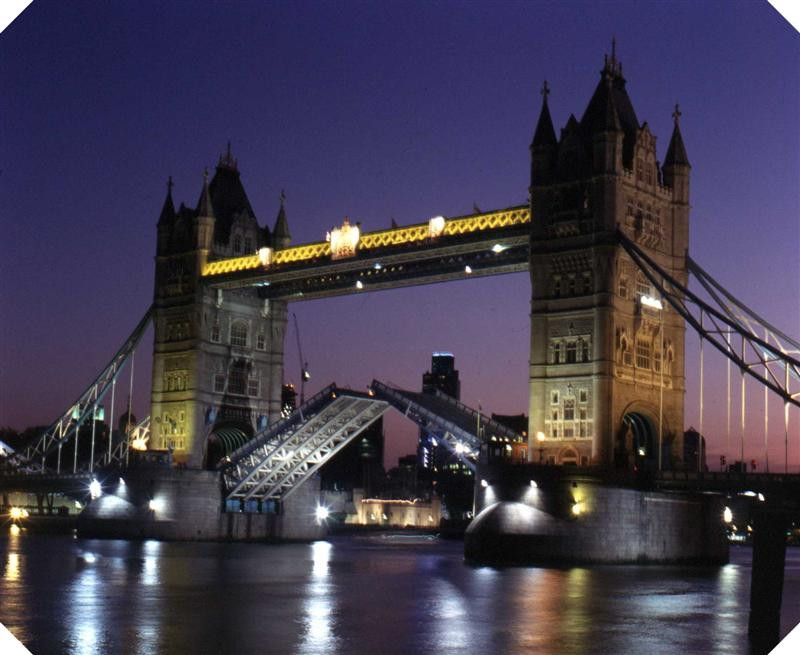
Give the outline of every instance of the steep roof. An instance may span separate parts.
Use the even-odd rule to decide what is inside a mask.
[[[621,73],[621,66],[613,54],[611,60],[606,59],[606,63],[601,73],[601,79],[596,88],[580,122],[581,128],[587,147],[591,144],[591,140],[594,133],[607,130],[607,126],[618,122],[619,128],[624,132],[623,147],[623,163],[628,167],[632,166],[633,153],[636,137],[636,133],[640,126],[631,101],[625,87],[626,82]],[[616,110],[616,120],[614,120],[613,110]]]
[[[216,218],[214,237],[216,242],[227,243],[230,237],[231,228],[234,218],[243,213],[255,218],[255,214],[242,184],[235,160],[230,155],[230,149],[226,155],[221,157],[209,187],[210,195]]]
[[[204,180],[196,212],[197,216],[208,217],[215,217],[214,209],[214,205],[210,197],[208,183],[208,173],[206,169],[204,173]]]
[[[158,225],[169,223],[175,218],[176,214],[171,192],[173,185],[172,179],[170,175],[167,185],[167,195],[158,221]]]
[[[543,101],[542,107],[535,131],[532,143],[532,147],[555,145],[557,142],[554,128],[548,104],[547,97],[549,93],[549,89],[545,80],[542,91]]]
[[[680,113],[678,105],[676,105],[674,115],[674,126],[664,163],[665,167],[671,165],[684,165],[691,168],[682,137],[679,125],[679,121]]]
[[[280,240],[290,240],[291,236],[289,231],[284,204],[285,200],[285,194],[282,190],[280,198],[280,206],[272,236],[273,236],[273,242],[277,245]]]

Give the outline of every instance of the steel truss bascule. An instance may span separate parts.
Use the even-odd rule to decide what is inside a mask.
[[[290,416],[255,437],[221,463],[229,500],[254,500],[285,499],[331,457],[387,411],[391,405],[421,427],[440,438],[442,445],[473,471],[481,444],[490,435],[521,440],[519,435],[473,409],[443,394],[427,395],[396,389],[374,380],[367,394],[330,385],[314,396]]]

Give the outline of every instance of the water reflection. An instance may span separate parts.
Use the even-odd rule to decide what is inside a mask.
[[[300,652],[307,653],[330,653],[335,646],[336,641],[333,629],[333,614],[334,600],[331,593],[331,584],[329,580],[329,568],[332,546],[328,541],[317,541],[310,545],[312,560],[311,580],[306,584],[306,600],[304,604],[305,620],[305,628],[302,641],[300,645]]]
[[[17,581],[20,575],[19,556],[17,552],[8,552],[6,560],[5,572],[4,576],[7,581]]]

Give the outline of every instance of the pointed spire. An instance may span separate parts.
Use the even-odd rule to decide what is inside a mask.
[[[273,231],[273,242],[275,248],[285,248],[289,244],[291,237],[288,226],[285,209],[285,193],[282,189],[280,197],[280,206],[279,210]]]
[[[679,121],[681,114],[678,104],[675,104],[675,110],[672,115],[674,120],[674,126],[664,163],[664,167],[675,165],[683,165],[691,168],[682,137],[679,125]]]
[[[547,82],[545,79],[541,92],[543,99],[542,107],[531,147],[556,145],[557,141],[553,124],[549,109],[547,98],[550,92]]]
[[[175,218],[175,210],[171,192],[173,187],[172,177],[169,176],[167,184],[167,195],[158,222],[159,225],[169,222]]]
[[[213,206],[211,201],[208,182],[208,171],[207,167],[204,171],[204,177],[203,186],[197,208],[197,215],[203,217],[209,217],[213,218],[214,216]]]
[[[612,88],[610,79],[608,79],[608,90],[606,96],[606,101],[602,116],[598,122],[597,127],[604,132],[617,132],[621,131],[621,126]]]
[[[218,168],[225,168],[233,170],[238,170],[238,164],[237,160],[233,157],[231,147],[231,143],[230,139],[227,143],[226,152],[220,155],[218,164]]]

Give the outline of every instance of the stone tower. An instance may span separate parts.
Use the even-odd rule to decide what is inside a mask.
[[[688,229],[690,168],[679,127],[677,106],[672,137],[663,166],[656,159],[656,140],[646,122],[640,125],[628,94],[621,66],[612,47],[612,57],[606,57],[600,80],[580,121],[571,114],[557,139],[548,106],[546,82],[543,89],[543,104],[531,147],[531,233],[530,272],[532,281],[529,452],[532,460],[563,464],[649,468],[657,467],[659,437],[661,433],[663,467],[677,466],[682,449],[684,386],[684,323],[665,301],[660,310],[658,294],[615,240],[615,231],[621,230],[670,274],[685,284]]]
[[[175,463],[195,467],[214,467],[220,458],[232,451],[259,429],[278,419],[280,413],[286,302],[261,299],[257,289],[219,290],[204,285],[201,276],[204,264],[217,259],[251,255],[261,247],[286,248],[290,238],[282,194],[275,232],[259,225],[241,181],[237,163],[228,148],[209,183],[206,173],[196,208],[173,207],[171,178],[158,225],[154,303],[154,343],[150,449],[172,449]]]

